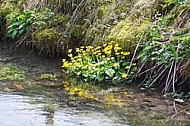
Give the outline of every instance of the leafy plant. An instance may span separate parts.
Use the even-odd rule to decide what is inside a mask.
[[[21,81],[25,79],[25,73],[23,71],[19,71],[17,67],[13,66],[10,66],[6,67],[0,70],[0,80],[12,80],[17,81],[15,80]]]
[[[29,30],[30,26],[32,23],[34,19],[34,12],[30,10],[25,10],[21,13],[13,14],[12,13],[8,15],[7,16],[6,18],[11,21],[11,23],[8,27],[8,36],[12,38],[13,39],[14,39],[19,36],[25,32]]]
[[[53,81],[57,81],[56,75],[50,74],[42,74],[41,77],[41,79],[47,79]]]
[[[68,50],[68,56],[70,57],[71,61],[67,61],[66,59],[63,59],[63,68],[66,68],[66,70],[69,74],[84,77],[86,81],[94,80],[99,82],[107,80],[112,80],[113,82],[118,81],[132,77],[136,69],[135,64],[133,64],[130,68],[129,56],[130,52],[123,52],[119,46],[120,45],[116,44],[108,43],[109,44],[105,44],[102,46],[93,47],[91,46],[81,46],[80,48],[76,48],[75,52],[76,50],[77,55],[75,56],[74,57],[72,52],[74,52],[72,49]]]
[[[174,32],[170,32],[166,31],[166,29],[169,25],[170,18],[166,18],[171,16],[163,16],[163,18],[157,18],[157,24],[152,25],[152,29],[150,33],[150,37],[148,41],[143,44],[141,53],[138,56],[142,64],[141,66],[145,68],[147,70],[140,69],[138,73],[138,75],[146,74],[145,83],[145,87],[148,88],[152,87],[155,84],[159,84],[163,85],[164,82],[165,86],[163,90],[165,93],[171,89],[173,89],[173,92],[176,92],[176,84],[179,83],[182,76],[182,72],[181,72],[185,67],[184,63],[186,58],[187,59],[188,59],[190,52],[189,47],[190,49],[190,45],[189,40],[190,42],[189,28],[173,29],[170,30]],[[184,79],[182,83],[185,82]],[[151,77],[151,82],[150,80]]]
[[[29,30],[29,29],[32,24],[34,28],[37,29],[42,29],[47,27],[53,25],[53,23],[50,19],[53,17],[54,13],[50,9],[46,8],[41,12],[37,12],[30,10],[24,10],[23,12],[17,13],[12,13],[8,15],[7,16],[6,18],[11,21],[11,23],[8,27],[8,36],[14,39]]]
[[[53,21],[51,20],[55,14],[55,13],[50,10],[51,9],[45,8],[40,14],[40,12],[35,14],[35,19],[33,23],[31,24],[33,25],[35,29],[43,29],[49,26],[53,25]]]
[[[166,0],[166,3],[168,3],[168,5],[171,4],[182,4],[188,1],[186,0]]]

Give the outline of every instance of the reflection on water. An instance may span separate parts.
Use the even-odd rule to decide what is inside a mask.
[[[114,123],[113,119],[111,119],[104,114],[104,113],[87,110],[84,110],[80,111],[75,108],[63,107],[59,107],[59,105],[54,103],[55,104],[44,104],[43,102],[39,103],[32,104],[35,99],[25,96],[18,95],[16,94],[0,93],[0,125],[3,126],[120,126],[124,124]],[[39,96],[38,101],[43,99],[44,98],[40,97]]]

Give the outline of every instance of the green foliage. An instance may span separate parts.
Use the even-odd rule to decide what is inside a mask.
[[[46,8],[41,12],[35,13],[35,19],[33,23],[34,28],[38,30],[40,29],[44,29],[48,27],[53,25],[54,23],[52,19],[54,17],[55,13],[50,10],[51,9]]]
[[[7,67],[6,67],[0,70],[0,80],[10,80],[19,81],[23,81],[25,78],[25,73],[23,71],[19,71],[17,67],[13,66],[9,66]]]
[[[130,52],[123,52],[119,46],[120,45],[116,44],[108,43],[109,44],[105,44],[102,46],[93,47],[91,46],[85,46],[87,47],[81,46],[80,48],[76,48],[76,51],[77,55],[73,57],[72,50],[68,50],[68,55],[71,59],[71,61],[67,61],[63,58],[63,68],[66,68],[66,71],[70,74],[84,77],[86,81],[94,80],[99,82],[107,80],[111,80],[114,82],[119,81],[123,79],[130,79],[134,73],[136,69],[135,64],[131,65],[130,66],[129,57]]]
[[[189,28],[185,28],[181,30],[177,31],[166,38],[167,37],[163,35],[163,31],[161,29],[166,25],[161,22],[160,23],[160,24],[152,26],[152,30],[150,33],[150,40],[144,43],[142,52],[139,55],[140,58],[143,63],[148,63],[152,62],[158,65],[162,64],[167,68],[171,65],[172,61],[178,61],[184,58],[187,58],[190,52],[189,47],[190,49],[190,42],[189,44],[190,39],[190,35],[188,34]],[[166,41],[167,42],[162,42],[162,41]]]
[[[9,20],[11,20],[11,24],[8,27],[8,36],[12,38],[13,39],[14,39],[19,36],[25,32],[29,30],[29,28],[32,23],[34,19],[34,12],[29,10],[25,10],[21,13],[14,14],[12,13],[6,16],[8,17],[5,17]]]
[[[8,36],[14,39],[18,37],[22,34],[29,30],[31,25],[33,25],[33,28],[38,29],[43,29],[49,26],[53,25],[53,21],[51,20],[49,20],[53,17],[54,13],[51,10],[46,8],[41,12],[35,12],[31,10],[25,10],[22,12],[12,13],[7,15],[6,18],[11,21],[10,25],[8,27]]]
[[[188,59],[190,52],[190,40],[189,27],[182,28],[178,29],[174,29],[170,28],[171,22],[174,17],[173,15],[167,14],[169,15],[157,17],[157,18],[155,22],[157,22],[152,25],[151,30],[149,36],[149,40],[143,44],[142,49],[138,57],[139,57],[142,64],[146,69],[146,72],[141,72],[143,73],[147,73],[147,79],[145,83],[145,87],[148,88],[152,87],[155,84],[163,83],[163,81],[166,85],[164,89],[165,94],[172,86],[174,93],[175,91],[175,85],[179,80],[181,76],[181,70],[182,70],[184,66],[182,65],[185,59]]]
[[[167,0],[165,1],[168,5],[173,4],[182,4],[188,1],[186,0]]]
[[[41,79],[45,79],[53,81],[57,81],[56,75],[50,74],[42,74],[41,77]]]

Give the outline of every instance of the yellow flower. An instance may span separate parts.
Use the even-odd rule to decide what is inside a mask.
[[[114,46],[110,45],[108,47],[107,45],[108,49],[112,49],[112,47]]]
[[[84,94],[81,90],[80,92],[79,90],[78,95],[80,97],[84,96]]]
[[[120,44],[115,44],[115,47],[118,47],[119,45]]]
[[[121,50],[121,48],[119,47],[114,47],[115,52],[118,52],[116,51]]]
[[[83,60],[80,58],[78,58],[77,61],[81,62]]]
[[[123,55],[127,56],[128,54],[129,56],[130,52],[123,52]]]
[[[67,88],[68,86],[69,85],[64,85],[64,88]]]
[[[90,48],[87,48],[86,51],[88,54],[90,52]]]
[[[85,47],[83,46],[79,47],[82,49]]]
[[[105,54],[110,55],[111,54],[111,50],[106,52],[105,53]]]
[[[100,56],[101,54],[102,53],[98,53],[97,56]]]
[[[88,49],[92,49],[94,47],[90,46],[85,47]]]
[[[71,53],[72,51],[72,49],[70,49],[69,48],[68,53]]]
[[[115,58],[113,57],[111,57],[111,60],[115,60]]]
[[[66,62],[64,62],[62,67],[66,67],[66,68],[70,66],[70,64],[67,60]]]
[[[136,63],[131,64],[134,66],[136,66]]]
[[[107,44],[103,44],[104,47],[108,45]]]
[[[70,90],[70,95],[74,95],[76,93],[74,91]]]
[[[82,52],[83,50],[84,49],[80,49],[79,52]]]
[[[111,60],[109,56],[107,59],[108,61]]]
[[[97,46],[95,49],[97,50],[101,48],[101,46]]]
[[[80,52],[80,49],[78,48],[76,48],[76,52]]]
[[[115,55],[119,55],[121,53],[115,53]]]
[[[127,69],[128,69],[131,67],[129,66],[124,67]]]
[[[89,96],[90,99],[94,99],[94,96],[92,95]]]
[[[70,57],[70,58],[74,56],[70,53],[70,54],[67,55]]]
[[[66,87],[65,90],[68,91],[70,90],[69,87]]]
[[[125,73],[123,73],[122,76],[122,78],[127,78],[127,74]]]
[[[66,60],[67,59],[62,59],[62,62],[65,62]]]
[[[94,55],[98,54],[96,53],[98,52],[93,52]]]
[[[63,82],[63,86],[64,85],[68,86],[70,84],[67,82]]]
[[[112,66],[117,67],[121,66],[120,65],[119,63],[116,63]]]

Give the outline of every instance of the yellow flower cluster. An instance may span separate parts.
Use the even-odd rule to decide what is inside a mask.
[[[65,60],[67,59],[63,59],[62,62],[63,62],[63,66],[61,67],[66,68],[67,68],[71,65],[73,65],[68,61]]]
[[[103,50],[104,53],[108,55],[111,55],[113,46],[110,42],[110,44],[107,45],[106,43],[104,46],[105,48]]]
[[[133,71],[135,65],[132,65],[132,67],[130,67],[129,59],[128,55],[130,55],[130,52],[126,52],[122,51],[122,48],[116,43],[117,44],[111,43],[106,43],[108,44],[104,44],[101,46],[94,47],[90,46],[82,46],[74,50],[70,49],[68,51],[68,57],[70,57],[71,61],[67,61],[66,59],[63,59],[63,65],[62,67],[67,69],[67,72],[73,75],[81,76],[86,78],[90,80],[95,80],[102,81],[106,79],[112,80],[116,80],[125,79],[131,75],[126,75],[127,71]],[[77,52],[76,56],[72,56],[74,52]]]

